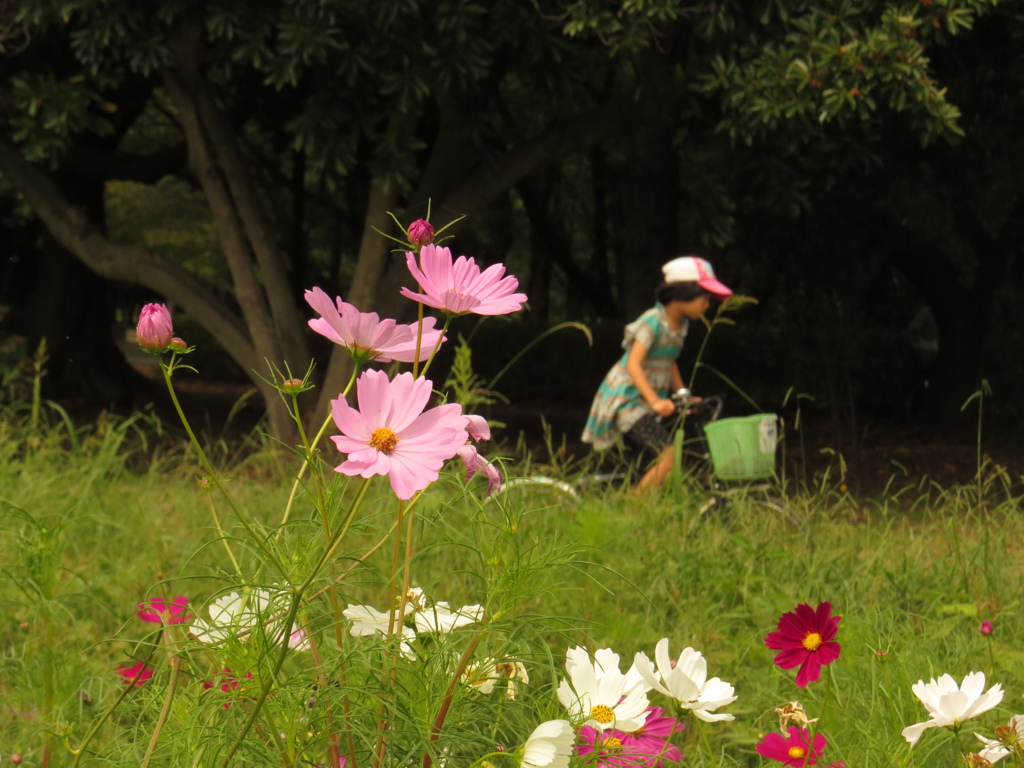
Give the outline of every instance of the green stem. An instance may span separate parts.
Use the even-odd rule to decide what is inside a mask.
[[[216,510],[212,494],[207,493],[208,502],[211,514],[218,532],[220,536],[220,540],[224,547],[237,575],[242,579],[242,574],[240,566],[234,555],[221,526],[219,516]]]
[[[127,682],[124,689],[102,716],[97,720],[86,734],[81,744],[76,748],[68,748],[75,757],[71,768],[76,768],[80,764],[86,748],[91,741],[96,735],[102,726],[120,704],[134,688],[136,683],[146,669],[143,665],[136,677]],[[149,663],[155,653],[157,645],[153,645],[145,661],[145,666]]]
[[[139,768],[148,768],[153,753],[157,745],[160,734],[168,716],[176,690],[181,664],[181,659],[175,656],[170,659],[171,675],[164,702],[142,762]]]
[[[437,341],[430,355],[424,365],[421,376],[425,377],[430,366],[434,360],[452,320],[453,315],[447,313],[445,317],[445,322]],[[419,346],[419,340],[416,345]]]
[[[483,631],[478,631],[465,650],[454,672],[437,715],[431,729],[429,740],[429,745],[433,745],[439,737],[451,705],[455,690],[464,673],[469,661],[483,636]],[[430,768],[432,760],[429,751],[424,751],[423,768]]]
[[[299,588],[300,591],[305,591],[323,568],[330,560],[346,535],[358,509],[366,495],[371,479],[366,479],[362,485],[353,504],[342,525],[342,529],[336,534],[330,545],[312,570],[307,578]]]
[[[712,749],[703,723],[698,718],[694,718],[694,722],[696,723],[698,732],[705,750],[708,754],[709,760],[714,760],[715,754]]]
[[[822,696],[821,707],[817,718],[819,723],[824,722],[829,705],[831,702],[831,695],[834,685],[834,674],[830,665],[827,669],[825,688]],[[810,746],[813,746],[813,741],[814,735],[817,729],[811,725],[811,734],[812,742]]]
[[[290,630],[294,623],[302,595],[302,587],[294,591],[289,612],[283,624],[283,632],[281,640],[281,649],[275,664],[261,690],[259,697],[256,701],[244,725],[229,749],[221,764],[221,768],[226,768],[230,763],[234,755],[254,723],[273,686],[287,656],[289,651],[289,644]]]
[[[417,302],[417,333],[412,372],[415,379],[418,375],[418,370],[422,339],[422,333],[424,314],[424,304]],[[422,292],[422,286],[417,285],[418,289]]]
[[[381,674],[381,697],[378,709],[378,727],[374,750],[375,766],[381,766],[386,748],[386,734],[388,730],[389,707],[391,700],[389,693],[393,690],[395,683],[395,673],[401,652],[405,602],[405,593],[399,594],[396,589],[396,581],[399,570],[399,557],[402,540],[402,527],[404,504],[403,500],[398,500],[398,509],[396,518],[392,565],[388,588],[390,599],[387,636],[391,638],[397,636],[397,640],[394,644],[388,662],[388,666]]]
[[[317,447],[333,420],[332,415],[330,411],[312,441],[307,447],[307,455],[306,460],[300,467],[290,492],[285,511],[280,525],[281,529],[288,521],[299,488],[306,471],[313,462],[313,456]],[[360,366],[356,363],[349,381],[340,396],[343,398],[347,396],[356,379]]]
[[[191,443],[196,450],[202,464],[209,476],[211,482],[221,493],[240,522],[249,534],[256,546],[260,548],[266,558],[277,568],[281,575],[287,578],[287,573],[285,569],[277,560],[273,553],[266,549],[261,538],[227,492],[193,431],[180,403],[171,379],[172,368],[166,365],[160,360],[161,368],[169,394],[176,412],[188,435]],[[226,539],[218,519],[215,518],[215,524],[222,539]]]

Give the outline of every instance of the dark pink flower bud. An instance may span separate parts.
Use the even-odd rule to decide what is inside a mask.
[[[174,352],[181,353],[186,351],[188,347],[187,343],[182,339],[178,337],[173,337],[171,341],[169,346]]]
[[[151,352],[160,352],[164,350],[173,342],[173,329],[171,315],[166,306],[162,304],[147,304],[141,309],[136,331],[138,344],[145,350]]]
[[[983,636],[988,636],[992,634],[994,629],[992,623],[986,620],[981,622],[980,631]]]
[[[411,223],[407,231],[407,236],[410,244],[416,247],[421,247],[432,243],[435,235],[435,231],[432,225],[424,219],[419,219]]]
[[[23,759],[21,753],[13,753],[10,757],[11,762],[17,765],[21,763]]]

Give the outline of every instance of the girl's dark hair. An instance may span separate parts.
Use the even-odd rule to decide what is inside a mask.
[[[686,281],[682,282],[663,283],[655,289],[655,298],[658,303],[665,305],[673,301],[690,301],[705,295],[710,296],[710,292],[703,288],[696,281]]]

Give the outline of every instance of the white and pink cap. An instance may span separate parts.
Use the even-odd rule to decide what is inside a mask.
[[[717,298],[722,299],[732,295],[733,291],[715,278],[713,268],[709,262],[701,258],[690,256],[674,258],[662,267],[666,283],[683,282],[695,282]]]

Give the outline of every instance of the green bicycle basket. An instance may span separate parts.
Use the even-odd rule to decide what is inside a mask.
[[[753,480],[771,477],[775,472],[777,437],[777,415],[763,413],[744,417],[725,418],[705,424],[704,429],[716,476],[723,480]]]

